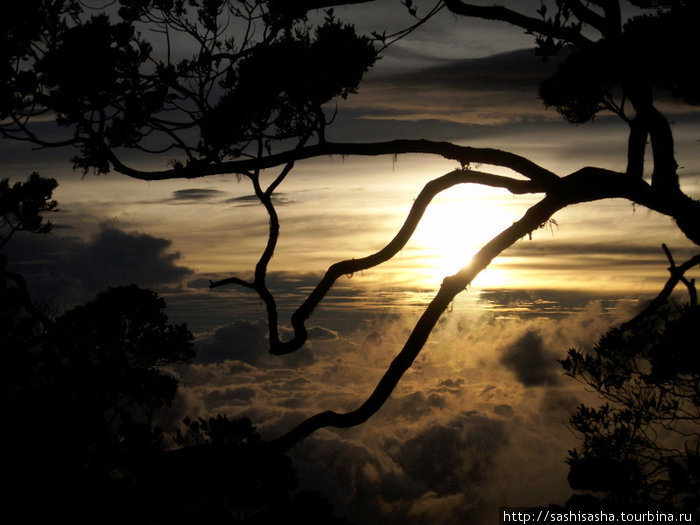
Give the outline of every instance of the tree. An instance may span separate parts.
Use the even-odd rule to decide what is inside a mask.
[[[51,222],[44,222],[41,213],[56,211],[58,203],[50,197],[57,186],[55,179],[41,177],[36,171],[30,175],[26,182],[17,182],[10,187],[9,179],[0,179],[0,250],[4,247],[17,231],[27,231],[33,233],[48,233],[52,227]]]
[[[13,481],[5,492],[5,506],[11,506],[30,520],[63,515],[79,522],[94,520],[120,501],[145,463],[164,449],[163,432],[155,418],[172,403],[178,384],[177,379],[162,368],[167,365],[188,362],[193,358],[192,337],[185,325],[171,325],[163,311],[166,303],[153,292],[130,286],[103,291],[94,299],[40,325],[17,323],[3,336],[5,352],[0,395],[5,422],[1,436],[4,474]]]
[[[81,2],[36,0],[13,7],[0,28],[7,46],[0,114],[3,135],[43,146],[73,146],[75,167],[100,173],[112,170],[139,179],[193,178],[232,172],[248,179],[270,218],[268,240],[250,282],[235,276],[210,285],[214,287],[233,284],[254,290],[266,304],[271,354],[285,354],[300,349],[307,337],[305,323],[339,276],[371,268],[393,257],[407,241],[434,195],[457,184],[479,184],[508,189],[511,193],[544,195],[520,219],[484,245],[471,262],[445,280],[376,388],[362,405],[349,413],[324,412],[309,418],[276,442],[286,448],[323,426],[347,427],[363,423],[380,408],[419,353],[447,305],[500,253],[550,220],[557,211],[578,203],[620,197],[673,218],[682,232],[696,244],[700,244],[700,203],[684,193],[679,184],[672,129],[657,106],[657,90],[664,90],[689,104],[698,102],[700,69],[679,50],[697,49],[693,24],[699,14],[697,2],[686,0],[629,0],[624,3],[642,10],[623,24],[620,0],[544,0],[532,16],[505,7],[475,5],[458,0],[442,0],[420,17],[412,1],[403,2],[414,22],[395,35],[358,36],[352,27],[337,20],[330,10],[315,28],[308,14],[315,10],[365,2],[361,0],[264,1],[120,0],[118,14],[83,10]],[[572,123],[582,124],[604,110],[615,114],[629,126],[625,172],[589,166],[561,175],[511,152],[420,139],[369,143],[334,143],[327,140],[325,130],[332,120],[324,103],[352,94],[382,48],[426,22],[441,8],[463,17],[476,17],[515,25],[534,35],[538,52],[547,58],[559,52],[562,63],[542,86],[540,97]],[[275,299],[266,282],[267,269],[277,243],[280,226],[272,197],[298,161],[322,155],[396,155],[407,153],[434,154],[457,162],[460,167],[426,184],[397,235],[375,254],[334,264],[292,316],[293,337],[281,340]],[[122,160],[128,150],[177,156],[165,170],[140,171]],[[63,137],[42,134],[34,120],[52,114]],[[509,168],[522,177],[499,176],[470,168],[476,164]],[[261,170],[281,169],[267,189],[261,186]],[[177,56],[173,39],[187,40],[192,56]],[[647,140],[651,144],[650,181],[645,178]],[[143,27],[160,38],[145,39]]]
[[[265,443],[247,418],[233,419],[221,415],[205,419],[185,419],[185,432],[178,431],[176,442],[181,447],[156,459],[140,481],[149,487],[147,499],[158,503],[150,505],[149,523],[179,523],[206,522],[242,524],[274,524],[286,519],[311,524],[350,525],[347,521],[333,516],[331,504],[318,493],[298,489],[296,476],[289,458],[277,448]],[[137,500],[143,495],[135,494]]]
[[[173,443],[169,443],[157,421],[169,411],[179,380],[164,367],[190,362],[193,357],[192,336],[184,324],[172,325],[164,313],[165,302],[152,291],[128,286],[103,291],[93,300],[69,310],[33,336],[31,345],[16,345],[27,325],[17,325],[8,337],[0,397],[5,423],[0,438],[5,476],[12,481],[2,500],[6,508],[32,522],[64,518],[76,523],[191,523],[195,521],[243,524],[276,523],[291,516],[308,523],[344,525],[348,523],[333,516],[331,504],[317,493],[299,490],[290,459],[281,451],[263,442],[248,419],[231,420],[223,416],[194,420],[185,417],[184,429],[178,429]]]
[[[700,460],[697,440],[700,417],[700,364],[697,353],[697,343],[693,334],[700,315],[694,283],[683,276],[684,272],[700,262],[700,257],[696,257],[677,267],[671,258],[671,278],[660,295],[639,314],[629,321],[608,331],[590,353],[570,348],[568,356],[561,364],[566,373],[599,394],[605,403],[598,407],[580,405],[571,418],[572,427],[582,436],[582,446],[569,452],[570,480],[571,488],[601,494],[601,502],[608,505],[657,505],[662,508],[698,511],[700,489]],[[669,302],[670,293],[680,280],[688,287],[690,298],[688,304],[676,305]]]
[[[46,234],[52,229],[52,223],[44,221],[42,213],[56,211],[57,203],[52,197],[53,191],[57,186],[55,179],[41,177],[35,172],[30,175],[26,182],[20,182],[10,185],[8,179],[0,179],[0,250],[6,246],[16,232],[23,231],[38,234]],[[25,349],[32,346],[37,335],[53,322],[32,302],[24,277],[21,274],[7,270],[7,256],[0,251],[0,304],[0,340],[5,348]]]

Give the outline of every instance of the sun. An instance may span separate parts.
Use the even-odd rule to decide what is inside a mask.
[[[469,263],[476,252],[487,242],[517,219],[517,212],[508,196],[490,189],[458,187],[443,193],[430,204],[413,236],[413,241],[417,278],[424,282],[439,282],[445,277],[453,274]],[[493,277],[499,272],[487,272]]]

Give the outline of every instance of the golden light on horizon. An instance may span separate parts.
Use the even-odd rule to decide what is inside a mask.
[[[444,277],[455,273],[468,264],[476,253],[490,240],[518,218],[518,207],[512,205],[512,196],[504,196],[502,190],[471,186],[461,186],[452,189],[440,196],[428,207],[411,241],[415,247],[416,253],[415,270],[419,280],[426,284],[435,283],[439,284]],[[501,270],[493,269],[479,276],[479,286],[500,286],[506,277]]]

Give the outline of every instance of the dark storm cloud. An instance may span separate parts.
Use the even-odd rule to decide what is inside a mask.
[[[144,233],[128,233],[110,226],[103,226],[99,233],[90,241],[85,243],[78,243],[71,262],[83,280],[99,289],[113,283],[122,283],[135,282],[145,286],[156,286],[176,282],[192,272],[188,268],[176,266],[175,262],[180,257],[179,253],[167,253],[172,241],[162,238],[157,238]]]
[[[516,375],[517,380],[526,386],[556,385],[560,380],[560,368],[555,355],[546,349],[542,338],[536,331],[528,330],[519,338],[501,350],[500,363]]]
[[[170,252],[171,240],[154,237],[144,233],[124,231],[104,223],[90,240],[55,235],[41,236],[16,236],[8,246],[8,259],[12,268],[25,275],[34,293],[40,296],[50,296],[61,302],[84,300],[87,296],[111,286],[133,284],[157,290],[179,285],[183,278],[193,272],[189,268],[177,265],[180,253]]]

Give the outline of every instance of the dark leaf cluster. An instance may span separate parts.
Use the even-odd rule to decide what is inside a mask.
[[[25,104],[24,96],[36,90],[36,79],[34,74],[25,67],[26,61],[31,63],[38,49],[47,49],[50,36],[60,31],[67,19],[75,19],[79,11],[78,1],[69,0],[28,0],[21,2],[11,2],[3,6],[3,15],[0,19],[0,78],[0,119],[6,119],[13,113],[16,106]]]
[[[317,28],[313,36],[306,30],[286,33],[279,39],[241,60],[235,69],[230,69],[221,85],[223,93],[218,102],[202,116],[201,127],[202,148],[209,156],[240,155],[247,145],[261,137],[267,142],[300,137],[307,137],[321,130],[326,121],[321,106],[337,96],[345,98],[356,90],[363,75],[376,59],[376,53],[369,39],[357,35],[351,26],[341,24],[329,15],[324,24]]]
[[[278,523],[290,517],[309,524],[346,524],[332,515],[332,506],[319,494],[299,490],[291,462],[283,452],[263,442],[249,419],[232,419],[225,416],[184,420],[184,428],[178,430],[171,447],[157,421],[167,415],[178,388],[178,379],[163,367],[188,363],[193,359],[192,336],[185,326],[170,323],[165,313],[165,302],[152,291],[130,286],[111,289],[47,322],[33,318],[5,278],[0,283],[0,344],[6,353],[0,380],[0,405],[4,419],[0,439],[3,474],[13,482],[2,498],[4,510],[31,524],[64,519],[77,524],[99,523],[110,524],[136,523],[163,524],[216,523],[260,525]]]
[[[554,107],[571,123],[580,124],[590,121],[604,108],[619,112],[621,108],[612,102],[616,94],[633,86],[645,85],[666,90],[674,97],[690,104],[697,104],[700,100],[700,66],[693,58],[700,50],[700,42],[697,36],[697,23],[700,13],[700,7],[697,3],[675,2],[665,2],[663,10],[633,17],[626,23],[621,33],[610,36],[569,53],[552,76],[542,83],[539,94],[545,105]],[[554,41],[548,42],[545,51],[556,52]]]
[[[655,312],[640,316],[606,333],[590,354],[572,349],[561,363],[566,373],[594,389],[606,402],[600,407],[580,406],[571,419],[572,427],[583,436],[582,445],[569,453],[571,488],[603,494],[606,502],[630,504],[657,503],[695,510],[700,502],[700,447],[698,423],[700,419],[700,358],[698,354],[696,330],[700,319],[700,308],[695,304],[680,306],[667,306]]]
[[[4,246],[15,232],[20,230],[35,233],[48,233],[52,227],[51,221],[44,221],[43,213],[57,211],[57,202],[52,199],[53,192],[58,185],[55,179],[42,177],[36,172],[31,174],[27,180],[10,184],[7,178],[0,180],[0,249]]]
[[[109,171],[125,148],[153,153],[177,152],[175,165],[206,164],[272,147],[275,143],[289,139],[305,141],[315,134],[321,141],[327,119],[321,107],[335,97],[345,97],[356,90],[364,73],[372,66],[378,56],[369,38],[358,36],[352,26],[338,23],[329,12],[324,23],[314,30],[307,23],[305,10],[292,3],[222,0],[120,0],[117,13],[91,15],[77,3],[58,2],[56,6],[35,0],[0,25],[3,38],[12,44],[2,50],[6,70],[0,92],[0,132],[9,137],[30,140],[43,146],[72,145],[79,151],[73,163],[84,170]],[[62,131],[41,135],[36,125],[39,116],[54,118]],[[43,23],[22,22],[46,19]]]

